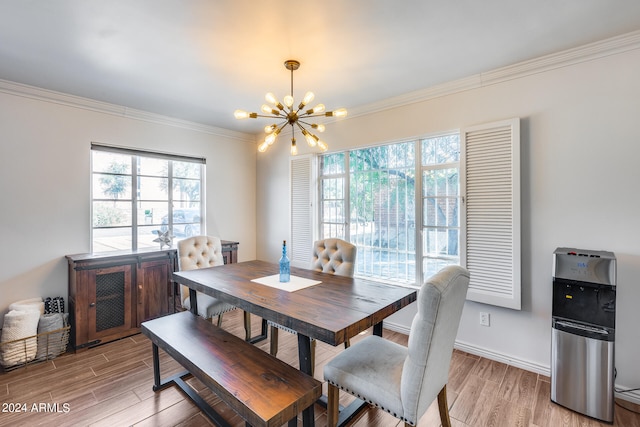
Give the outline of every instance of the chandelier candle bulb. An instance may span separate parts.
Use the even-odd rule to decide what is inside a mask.
[[[307,92],[304,97],[298,108],[299,109],[301,109],[313,100],[315,96],[313,92]]]
[[[306,113],[306,114],[310,115],[313,114],[317,114],[321,113],[325,111],[325,105],[323,104],[318,104],[312,109],[307,110]]]
[[[294,103],[294,99],[293,96],[289,95],[286,95],[284,98],[284,102],[287,107],[290,108],[292,107]]]
[[[243,110],[236,110],[234,113],[235,118],[237,119],[256,118],[257,118],[257,113],[250,113]]]
[[[278,134],[280,133],[281,129],[276,129],[273,133],[269,134],[265,139],[264,142],[269,146],[273,144],[277,138]]]
[[[273,93],[267,93],[265,97],[265,100],[276,106],[279,110],[284,110],[284,107],[275,96]]]
[[[325,115],[329,117],[345,117],[347,114],[347,110],[343,108],[340,108],[340,109],[333,111],[326,112]]]
[[[271,107],[265,104],[264,103],[261,107],[261,111],[265,113],[266,114],[272,114],[277,116],[280,114],[279,110],[274,109]]]

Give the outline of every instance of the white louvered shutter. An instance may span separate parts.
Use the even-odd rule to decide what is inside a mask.
[[[313,222],[314,218],[313,201],[314,196],[312,183],[313,163],[313,157],[309,155],[307,156],[296,156],[291,158],[290,165],[291,197],[291,242],[289,248],[289,257],[292,266],[304,268],[308,268],[311,262],[311,258],[313,241]]]
[[[471,277],[467,299],[480,302],[519,310],[521,306],[521,288],[520,205],[520,133],[519,118],[471,127],[462,130],[461,134],[463,139],[462,150],[463,173],[462,186],[463,202],[465,218],[462,222],[464,246],[461,256],[462,265],[469,269]]]

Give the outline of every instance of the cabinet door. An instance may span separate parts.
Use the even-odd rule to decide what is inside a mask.
[[[137,269],[137,327],[141,322],[165,315],[170,313],[170,279],[172,270],[171,265],[171,260],[167,259],[142,262]]]
[[[135,327],[132,309],[132,272],[131,265],[122,265],[113,267],[89,270],[87,284],[88,292],[87,313],[89,341],[100,340],[116,335],[122,334]]]

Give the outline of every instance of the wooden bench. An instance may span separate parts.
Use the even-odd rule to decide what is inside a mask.
[[[209,388],[251,426],[281,426],[288,422],[290,426],[297,426],[297,414],[314,404],[322,394],[321,382],[237,337],[215,326],[205,319],[186,311],[141,323],[142,333],[152,340],[154,376],[153,390],[157,391],[174,384],[181,388],[194,402],[217,426],[230,426],[227,422],[209,406],[185,380],[190,374]],[[161,381],[158,348],[162,349],[188,370]]]

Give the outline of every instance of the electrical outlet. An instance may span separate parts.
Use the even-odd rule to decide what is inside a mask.
[[[486,312],[480,312],[480,325],[483,326],[490,326],[490,314]]]

